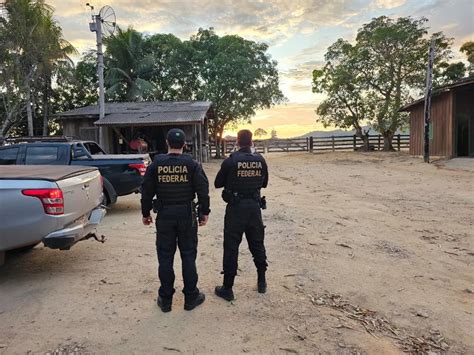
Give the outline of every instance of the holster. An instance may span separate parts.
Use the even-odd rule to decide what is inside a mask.
[[[240,198],[237,193],[232,192],[231,190],[225,189],[222,192],[222,199],[227,203],[233,205],[237,204],[240,202]]]

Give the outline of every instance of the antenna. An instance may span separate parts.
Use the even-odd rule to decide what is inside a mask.
[[[94,14],[94,6],[86,2],[86,6],[90,8],[92,13],[92,20],[89,24],[90,31],[96,33],[97,51],[98,72],[99,86],[99,120],[102,120],[105,116],[105,100],[104,77],[104,63],[102,45],[104,36],[111,36],[115,32],[116,24],[116,19],[115,12],[112,7],[105,5],[107,6],[102,7],[98,14]],[[104,145],[105,141],[104,136],[103,127],[99,125],[99,144]]]

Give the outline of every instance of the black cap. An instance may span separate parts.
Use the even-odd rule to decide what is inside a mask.
[[[184,146],[186,138],[183,130],[175,128],[172,129],[167,132],[167,140],[171,148],[181,148]]]

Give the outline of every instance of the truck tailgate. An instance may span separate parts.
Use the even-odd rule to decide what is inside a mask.
[[[69,177],[65,179],[57,181],[57,184],[63,193],[64,203],[64,214],[62,217],[64,226],[76,222],[83,222],[82,219],[87,219],[92,210],[101,204],[102,200],[102,186],[100,172],[96,170],[83,174]]]

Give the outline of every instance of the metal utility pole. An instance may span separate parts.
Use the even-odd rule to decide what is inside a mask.
[[[100,15],[94,15],[95,19],[97,47],[98,69],[99,95],[99,120],[102,120],[105,116],[105,99],[104,76],[104,62],[102,44],[102,27]],[[99,145],[104,146],[105,140],[103,127],[99,125]]]
[[[89,25],[91,31],[96,33],[97,55],[98,69],[97,67],[99,86],[99,100],[98,104],[99,108],[99,120],[103,120],[105,116],[105,99],[104,76],[104,68],[103,43],[103,36],[106,35],[110,36],[114,33],[116,26],[116,18],[114,10],[109,6],[105,5],[97,15],[92,14],[92,21]],[[103,126],[99,126],[99,144],[104,147],[105,139],[104,130]],[[88,2],[86,6],[90,7],[92,12],[95,8]]]
[[[429,150],[430,130],[431,118],[430,120],[431,103],[432,85],[433,71],[433,67],[435,52],[435,41],[436,40],[432,39],[430,45],[428,55],[428,63],[426,79],[425,97],[424,106],[424,162],[429,163]]]

